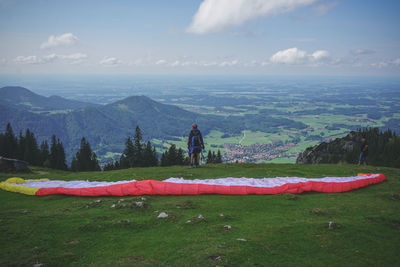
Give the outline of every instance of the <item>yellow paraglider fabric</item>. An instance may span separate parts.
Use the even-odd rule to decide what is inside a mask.
[[[27,182],[30,180],[25,180],[21,178],[15,177],[11,178],[10,178],[3,182],[0,182],[0,189],[2,189],[8,191],[20,193],[28,195],[35,195],[36,193],[40,188],[28,187],[23,185],[23,183]],[[32,181],[46,181],[49,179],[44,178],[42,179],[36,179]]]

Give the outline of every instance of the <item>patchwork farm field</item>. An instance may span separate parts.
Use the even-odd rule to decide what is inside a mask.
[[[295,163],[298,153],[313,145],[347,135],[350,131],[367,127],[390,128],[396,132],[400,131],[400,108],[399,104],[400,100],[396,83],[392,84],[379,85],[380,90],[376,89],[378,85],[364,81],[351,82],[342,84],[333,81],[324,83],[305,81],[298,83],[292,80],[285,83],[275,84],[268,82],[257,83],[253,82],[234,84],[220,84],[214,88],[210,86],[191,92],[181,92],[181,96],[173,95],[165,95],[154,98],[163,103],[174,104],[184,109],[202,114],[222,116],[232,124],[232,128],[228,129],[209,130],[208,125],[200,125],[206,130],[205,141],[210,150],[220,150],[224,152],[224,162],[286,162]],[[175,143],[185,149],[185,142],[181,143],[174,140],[164,140],[165,147],[170,143]]]
[[[275,266],[397,266],[399,261],[400,213],[400,169],[368,166],[360,167],[350,165],[240,164],[222,164],[217,165],[205,165],[199,169],[189,169],[185,167],[139,168],[105,172],[75,173],[36,168],[29,174],[0,174],[0,182],[15,176],[27,179],[42,178],[69,180],[114,181],[132,179],[140,180],[149,179],[162,180],[171,177],[183,177],[187,179],[219,178],[228,176],[257,178],[283,176],[315,177],[336,176],[350,176],[360,173],[383,173],[388,178],[385,182],[345,193],[326,194],[320,193],[233,196],[225,195],[175,196],[82,197],[58,195],[40,197],[0,191],[0,236],[2,243],[0,266],[31,266],[35,264],[46,266],[64,266],[68,265],[89,266]],[[160,212],[166,212],[169,216],[163,219],[156,218]],[[139,201],[144,202],[143,208],[134,204]]]

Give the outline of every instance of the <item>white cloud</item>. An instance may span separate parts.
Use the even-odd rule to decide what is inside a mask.
[[[225,67],[234,66],[238,64],[238,60],[233,60],[231,61],[224,61],[220,63],[219,64],[220,67]]]
[[[199,34],[203,34],[213,32],[219,32],[231,26],[240,25],[249,20],[264,16],[282,13],[290,11],[298,7],[309,5],[317,1],[318,0],[204,0],[200,5],[195,15],[194,16],[190,25],[187,29],[187,32]]]
[[[389,63],[385,61],[383,61],[379,62],[371,63],[371,66],[375,67],[380,68],[388,67],[389,65]]]
[[[200,65],[206,67],[214,66],[218,65],[218,62],[212,61],[208,62],[201,62]]]
[[[104,57],[99,63],[102,65],[107,66],[116,66],[121,64],[122,62],[122,61],[114,57],[106,57],[108,56]]]
[[[330,55],[328,51],[322,50],[318,50],[310,54],[305,51],[299,49],[295,47],[288,49],[279,51],[270,57],[270,63],[281,64],[298,65],[302,64],[307,65],[318,65],[322,63],[326,62],[330,59]]]
[[[170,64],[170,66],[175,67],[182,65],[180,64],[182,63],[178,60],[175,61]]]
[[[166,64],[166,60],[161,59],[159,60],[154,64],[158,65],[162,65]]]
[[[55,53],[44,56],[41,56],[41,57],[33,55],[34,56],[18,56],[13,60],[17,63],[24,64],[40,64],[51,63],[57,60],[60,60],[67,63],[74,64],[80,63],[85,59],[87,58],[87,55],[82,53],[78,53],[66,55],[62,55],[54,54]]]
[[[323,61],[327,59],[329,59],[330,55],[328,51],[324,50],[318,50],[316,51],[311,54],[311,58],[309,58],[313,61],[319,62]]]
[[[376,53],[376,51],[371,49],[354,49],[356,50],[352,50],[349,52],[353,55],[368,55]]]
[[[323,16],[324,15],[328,12],[336,7],[339,3],[340,2],[334,1],[332,2],[330,2],[322,3],[316,6],[312,9],[315,15],[319,16]]]
[[[34,56],[18,56],[13,60],[17,63],[24,64],[40,64],[45,62],[39,57],[35,56]]]
[[[376,62],[369,64],[373,67],[381,68],[385,68],[388,67],[393,66],[397,67],[400,66],[400,58],[395,58],[397,59],[389,60],[383,60],[379,62]]]
[[[41,45],[41,49],[45,49],[50,48],[61,46],[70,46],[75,44],[78,40],[78,38],[74,35],[71,33],[64,33],[66,34],[57,35],[53,35],[49,36],[47,41],[42,43]]]

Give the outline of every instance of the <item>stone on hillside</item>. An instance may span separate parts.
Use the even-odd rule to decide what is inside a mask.
[[[305,164],[312,164],[331,163],[348,162],[346,156],[353,151],[358,148],[361,142],[362,133],[352,131],[346,136],[342,138],[337,138],[329,142],[323,142],[317,145],[308,148],[303,152],[299,154],[297,160],[296,158],[296,163]]]
[[[247,242],[247,239],[243,238],[237,238],[236,240],[244,242]]]
[[[168,216],[169,215],[165,212],[161,212],[157,217],[158,218],[167,218]]]
[[[224,229],[229,230],[231,230],[232,226],[230,225],[226,225],[225,224]]]
[[[329,229],[333,229],[337,227],[337,224],[333,221],[329,221],[328,223],[328,227]]]
[[[201,220],[206,218],[201,214],[197,217],[197,218]]]
[[[112,204],[110,208],[115,208],[117,206],[114,204]]]
[[[143,208],[144,206],[144,202],[140,201],[136,202],[135,201],[135,205],[140,208]]]

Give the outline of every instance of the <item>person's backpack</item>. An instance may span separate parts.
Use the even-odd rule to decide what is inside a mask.
[[[194,131],[192,132],[193,134],[191,142],[191,147],[194,148],[200,148],[201,146],[200,132],[198,131]]]

